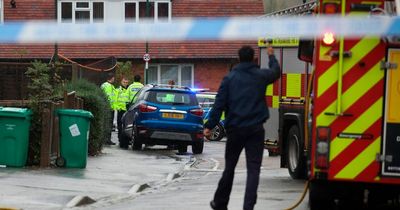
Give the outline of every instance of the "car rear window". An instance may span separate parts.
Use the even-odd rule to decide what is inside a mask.
[[[203,108],[211,108],[213,105],[215,101],[215,95],[209,95],[197,94],[197,96],[196,96],[200,106]]]
[[[193,106],[198,105],[198,103],[194,93],[184,92],[164,91],[154,90],[150,90],[148,93],[147,98],[146,100],[153,103],[163,104],[174,105],[178,105]]]

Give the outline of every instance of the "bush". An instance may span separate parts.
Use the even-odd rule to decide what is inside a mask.
[[[34,61],[25,74],[29,78],[28,91],[30,102],[28,106],[33,112],[30,130],[28,158],[28,165],[38,165],[40,161],[40,152],[42,128],[42,122],[41,115],[43,111],[43,102],[56,101],[63,97],[64,90],[69,92],[76,91],[76,95],[84,99],[84,109],[89,111],[94,115],[94,119],[91,122],[89,138],[89,144],[88,151],[89,155],[96,155],[101,151],[104,141],[108,139],[111,131],[111,126],[109,122],[111,117],[109,104],[102,90],[96,85],[85,80],[78,80],[74,82],[68,82],[64,85],[65,81],[60,80],[62,79],[57,75],[58,68],[57,64],[51,68],[46,64],[39,61]]]
[[[84,109],[91,112],[95,118],[91,122],[90,126],[89,143],[88,151],[89,155],[96,155],[101,152],[104,142],[107,141],[112,128],[110,123],[111,114],[111,110],[109,104],[105,95],[101,89],[93,83],[83,79],[82,79],[67,83],[64,89],[69,92],[76,91],[77,96],[82,98],[84,101]],[[60,92],[57,94],[61,94]]]
[[[132,63],[129,61],[125,62],[118,62],[118,64],[116,70],[116,74],[115,81],[117,88],[120,84],[120,80],[121,82],[122,77],[124,77],[129,80],[130,84],[131,83],[133,82],[134,74],[133,76]]]
[[[45,64],[39,61],[32,62],[32,67],[28,67],[28,68],[25,74],[29,79],[28,90],[29,108],[32,109],[33,115],[31,121],[28,155],[28,165],[35,165],[39,164],[40,158],[41,135],[42,125],[41,113],[43,112],[40,102],[47,101],[51,99],[53,95],[53,89],[51,83],[51,77],[49,76],[50,72],[50,68]]]

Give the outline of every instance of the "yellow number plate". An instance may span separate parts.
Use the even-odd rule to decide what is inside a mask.
[[[165,118],[181,119],[185,118],[184,117],[184,116],[183,114],[175,113],[162,113],[162,117]]]

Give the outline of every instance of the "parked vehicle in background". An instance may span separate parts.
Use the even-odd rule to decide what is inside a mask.
[[[145,85],[137,94],[130,105],[128,110],[123,117],[123,121],[124,137],[132,139],[132,150],[140,150],[143,144],[158,145],[166,145],[170,147],[177,147],[180,153],[187,153],[187,146],[191,145],[193,154],[199,154],[203,152],[204,142],[203,137],[203,111],[198,102],[195,93],[187,87],[183,87],[170,85]]]
[[[204,109],[203,117],[205,123],[208,120],[210,111],[215,101],[216,96],[217,92],[206,92],[202,89],[203,90],[196,90],[196,96],[200,106]],[[223,114],[220,121],[214,129],[212,129],[212,133],[211,136],[207,137],[206,138],[211,141],[220,141],[226,134],[224,126],[224,116]]]

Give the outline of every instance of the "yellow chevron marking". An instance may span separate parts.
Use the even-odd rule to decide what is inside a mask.
[[[273,84],[274,83],[270,84],[267,86],[265,95],[268,96],[272,96],[273,94]]]
[[[344,112],[353,104],[360,98],[372,87],[383,78],[384,72],[380,70],[380,62],[376,62],[378,63],[373,67],[365,74],[350,87],[343,95],[343,100],[342,104]],[[324,111],[317,116],[316,122],[318,126],[328,126],[338,117],[329,115],[325,115],[326,112],[335,113],[336,105],[337,101],[336,100],[330,104]]]
[[[368,37],[365,37],[359,41],[350,51],[352,52],[352,57],[350,58],[344,58],[346,59],[343,65],[343,76],[366,55],[374,48],[379,44],[380,40],[380,39]],[[319,97],[325,93],[338,79],[337,76],[338,64],[337,62],[333,65],[325,72],[318,78],[318,97]]]
[[[272,96],[272,107],[275,108],[279,108],[279,96]]]
[[[383,2],[375,1],[363,1],[360,3],[365,4],[370,4],[381,5],[382,3]]]
[[[382,104],[383,100],[382,97],[378,100],[358,118],[343,131],[343,132],[350,133],[362,133],[369,128],[372,124],[378,120],[381,115],[382,109]],[[339,138],[337,137],[331,141],[330,148],[330,161],[331,161],[335,158],[346,148],[354,141],[356,141],[354,139],[344,138]]]
[[[289,73],[287,74],[286,91],[286,96],[289,97],[300,97],[301,95],[301,74],[295,73]]]
[[[381,138],[379,137],[372,143],[362,152],[345,167],[337,174],[336,174],[335,178],[349,179],[353,179],[358,175],[374,161],[376,161],[376,154],[380,152],[380,150]]]
[[[333,58],[329,55],[328,54],[328,53],[331,49],[333,47],[325,46],[320,45],[319,58],[320,61],[331,61],[332,59]]]

